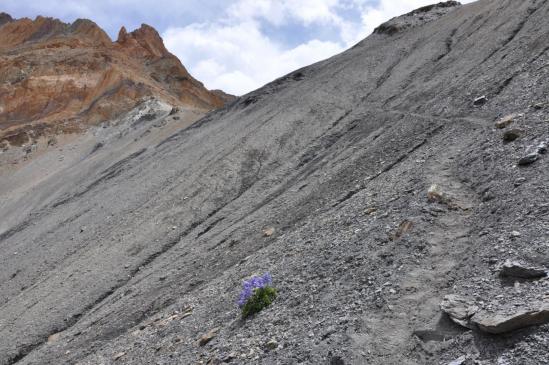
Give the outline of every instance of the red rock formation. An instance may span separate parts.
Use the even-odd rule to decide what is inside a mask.
[[[122,27],[117,42],[112,42],[108,35],[92,21],[80,19],[69,25],[53,18],[38,17],[34,20],[24,19],[14,20],[8,14],[0,13],[0,142],[7,139],[12,144],[20,144],[44,131],[73,130],[111,119],[131,109],[143,99],[153,96],[174,105],[207,111],[221,106],[228,100],[216,92],[211,92],[189,74],[179,60],[166,49],[160,36],[153,27],[146,25],[130,33]]]

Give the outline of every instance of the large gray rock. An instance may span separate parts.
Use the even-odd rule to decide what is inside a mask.
[[[479,312],[472,317],[471,322],[478,326],[481,331],[493,334],[500,334],[535,325],[540,325],[549,323],[549,303],[542,303],[535,309],[523,309],[519,307],[513,312],[508,314],[498,313],[491,313],[484,311]]]

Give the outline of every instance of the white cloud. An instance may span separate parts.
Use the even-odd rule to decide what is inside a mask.
[[[247,21],[236,24],[194,24],[186,27],[169,29],[163,35],[167,47],[181,59],[195,77],[205,83],[208,88],[222,89],[227,92],[239,95],[252,90],[276,78],[303,66],[328,57],[342,51],[343,47],[338,43],[314,39],[292,48],[286,48],[270,39],[260,31],[259,23],[252,21]]]
[[[270,81],[294,70],[334,55],[353,45],[371,33],[375,27],[393,17],[403,14],[419,7],[433,3],[438,0],[379,0],[375,3],[370,0],[236,0],[227,9],[224,15],[215,21],[168,29],[163,35],[167,47],[183,61],[193,75],[211,89],[222,89],[227,92],[240,95],[257,88]],[[337,34],[329,40],[309,39],[296,46],[288,46],[275,41],[262,31],[262,24],[269,24],[276,27],[295,24],[304,27],[320,26],[333,28]],[[354,13],[355,17],[350,17],[349,13]]]

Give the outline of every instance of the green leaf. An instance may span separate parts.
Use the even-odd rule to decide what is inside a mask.
[[[277,292],[275,288],[267,286],[267,287],[255,289],[253,296],[249,298],[245,305],[242,308],[242,314],[243,318],[246,318],[261,311],[263,309],[268,306],[273,302],[276,297]]]

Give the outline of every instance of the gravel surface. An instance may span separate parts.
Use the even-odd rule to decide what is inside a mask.
[[[83,158],[44,180],[0,210],[0,222],[10,221],[0,229],[0,364],[445,364],[546,364],[549,357],[549,324],[532,326],[496,335],[457,325],[439,307],[444,296],[452,294],[463,296],[487,313],[511,315],[549,302],[548,278],[522,279],[503,277],[498,273],[505,260],[517,260],[537,268],[549,266],[549,157],[539,145],[549,140],[549,1],[483,0],[465,6],[435,7],[398,18],[346,52],[283,77],[165,139],[124,153],[114,137],[94,156]],[[269,308],[243,321],[236,303],[243,278],[268,271],[272,274],[279,296]],[[150,103],[156,117],[143,119],[132,113],[117,123],[146,126],[169,119],[168,110]],[[521,114],[501,129],[495,126],[500,119],[511,114]],[[521,129],[518,138],[504,142],[505,130]],[[518,167],[519,160],[533,152],[533,162]],[[484,94],[484,102],[473,102]]]

